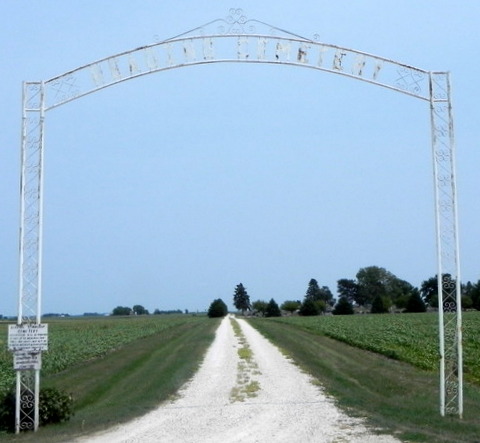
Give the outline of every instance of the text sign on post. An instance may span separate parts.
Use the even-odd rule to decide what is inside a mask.
[[[37,370],[41,370],[41,353],[32,353],[20,351],[16,351],[14,354],[14,370],[30,370],[32,369]]]
[[[36,352],[48,350],[48,324],[31,324],[27,325],[9,325],[8,344],[8,349],[11,351]]]

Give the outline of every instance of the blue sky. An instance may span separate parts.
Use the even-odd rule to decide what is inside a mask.
[[[242,281],[253,300],[302,299],[311,277],[335,292],[338,278],[354,278],[359,268],[376,264],[417,286],[436,273],[432,167],[428,103],[398,93],[327,73],[285,66],[216,64],[177,69],[132,80],[67,104],[47,114],[45,148],[44,257],[43,312],[109,312],[117,305],[143,304],[146,308],[205,310],[213,299],[221,298],[231,306],[234,286]],[[256,1],[219,2],[97,1],[1,1],[0,66],[3,129],[0,133],[0,225],[0,314],[16,315],[18,283],[18,251],[21,97],[21,81],[45,80],[92,61],[168,38],[226,15],[231,7],[242,8],[245,15],[310,38],[317,33],[321,42],[352,48],[432,71],[450,71],[452,75],[457,160],[462,274],[463,281],[480,279],[479,253],[478,95],[474,86],[478,69],[480,4],[476,2],[426,1],[391,2],[346,0],[290,2]]]

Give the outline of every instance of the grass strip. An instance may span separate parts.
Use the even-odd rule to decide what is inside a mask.
[[[237,351],[240,360],[237,367],[237,385],[231,390],[230,399],[233,402],[239,401],[242,402],[249,398],[256,397],[260,388],[260,383],[253,378],[259,374],[257,363],[255,362],[253,353],[249,346],[247,341],[237,320],[230,318],[230,322],[239,345],[241,346]]]
[[[282,317],[274,320],[295,325],[316,334],[324,335],[356,347],[382,354],[390,358],[404,361],[420,368],[434,371],[438,369],[440,356],[439,349],[438,313],[427,313],[392,315],[319,316],[306,317],[298,316]],[[480,355],[480,311],[471,311],[462,313],[463,349],[464,374],[465,379],[480,386],[480,364],[478,356]]]
[[[400,439],[413,442],[478,442],[480,434],[480,421],[477,416],[480,405],[480,390],[477,386],[465,385],[464,396],[464,416],[463,421],[456,417],[441,417],[439,411],[438,374],[416,368],[406,363],[390,359],[378,354],[360,349],[291,324],[261,318],[250,320],[250,324],[281,349],[324,386],[328,394],[335,398],[339,406],[352,415],[366,418],[370,425],[395,435]]]
[[[139,316],[123,316],[64,318],[48,318],[43,321],[49,325],[48,352],[42,353],[42,377],[51,375],[61,372],[86,361],[100,358],[118,349],[131,342],[148,336],[157,334],[165,330],[193,320],[190,315],[143,315]],[[0,322],[0,351],[0,392],[5,391],[15,385],[15,374],[12,363],[12,354],[7,349],[7,334],[9,322]]]
[[[69,369],[60,374],[46,377],[42,380],[42,387],[54,386],[72,393],[75,400],[75,415],[68,423],[48,426],[35,433],[28,433],[17,436],[2,436],[2,440],[48,442],[70,441],[75,437],[108,428],[115,424],[125,422],[149,412],[176,393],[181,386],[194,375],[208,347],[213,340],[215,331],[219,324],[219,320],[204,318],[192,318],[192,320],[130,343],[118,350],[98,359],[93,360]]]

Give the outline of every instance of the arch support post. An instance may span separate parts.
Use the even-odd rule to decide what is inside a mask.
[[[440,412],[442,416],[446,414],[457,414],[462,418],[463,410],[463,376],[461,283],[460,268],[455,164],[455,147],[451,98],[450,77],[448,72],[431,72],[430,77],[430,99],[432,142],[434,173],[436,225],[437,235],[437,268],[440,356]]]
[[[39,425],[39,394],[41,355],[41,350],[17,338],[26,332],[37,335],[40,328],[41,316],[42,224],[43,176],[43,152],[45,101],[43,82],[24,82],[23,87],[23,105],[21,147],[21,175],[20,192],[21,196],[20,223],[20,251],[18,311],[16,330],[9,331],[9,342],[13,334],[11,350],[14,352],[14,367],[16,371],[16,403],[15,433],[25,430],[37,430]]]

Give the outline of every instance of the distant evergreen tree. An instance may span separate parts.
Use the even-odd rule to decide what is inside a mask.
[[[268,317],[280,317],[281,315],[281,311],[278,305],[273,298],[272,298],[269,302],[266,309],[265,316]]]
[[[327,304],[333,305],[333,301],[334,297],[328,286],[324,286],[320,287],[316,279],[312,278],[309,282],[307,290],[305,295],[305,299],[310,299],[316,301],[323,301]]]
[[[339,299],[332,312],[335,315],[353,315],[354,311],[352,303],[349,301],[347,297],[344,296]]]
[[[315,301],[320,299],[320,288],[318,284],[317,280],[312,278],[309,282],[307,290],[305,296],[305,300],[310,300]]]
[[[236,286],[233,299],[234,301],[234,305],[237,309],[242,311],[243,316],[246,310],[250,311],[251,309],[250,299],[245,287],[244,287],[242,283],[241,283]]]
[[[306,298],[300,307],[299,312],[300,315],[305,316],[312,316],[319,315],[320,311],[318,304],[313,300],[309,299],[311,298]]]
[[[208,317],[213,318],[223,317],[227,315],[228,313],[228,309],[225,303],[220,299],[215,299],[211,304],[208,310]]]
[[[405,311],[408,312],[412,313],[417,312],[426,312],[426,306],[421,296],[420,292],[417,289],[413,291],[407,302],[407,305]]]

